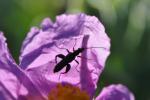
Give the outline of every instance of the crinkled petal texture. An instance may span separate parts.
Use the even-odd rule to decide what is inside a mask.
[[[128,89],[128,88],[120,84],[116,84],[118,85],[111,85],[107,87],[104,88],[100,94],[96,99],[97,100],[135,100],[134,96]]]
[[[96,17],[92,16],[88,16],[84,14],[76,14],[70,15],[62,14],[64,15],[57,16],[56,21],[54,24],[49,18],[47,18],[43,21],[41,25],[41,29],[34,27],[31,29],[23,43],[23,45],[21,51],[20,60],[20,64],[21,68],[26,70],[27,74],[28,73],[32,80],[42,92],[43,93],[47,95],[52,87],[58,83],[68,83],[81,87],[82,89],[87,91],[91,96],[92,97],[93,96],[98,78],[104,67],[106,59],[110,52],[109,50],[110,46],[110,40],[108,36],[106,35],[104,27],[101,23]],[[71,68],[67,73],[63,74],[60,73],[67,71],[66,70],[67,66],[62,66],[62,69],[56,73],[53,72],[54,69],[56,65],[55,59],[56,55],[61,54],[65,56],[69,53],[65,50],[67,49],[71,52],[74,52],[73,49],[76,50],[83,47],[86,49],[81,53],[79,53],[80,58],[76,56],[75,58],[79,63],[79,64],[74,60],[70,61],[72,62],[67,62],[70,64]],[[57,57],[57,62],[60,62],[63,58],[59,57]]]
[[[25,74],[25,73],[21,71],[11,56],[8,50],[7,45],[5,42],[5,37],[4,37],[2,32],[0,32],[0,75],[0,100],[22,100],[24,98],[26,100],[28,98],[34,98],[38,97],[40,99],[38,100],[42,100],[44,98],[40,95],[42,94],[37,90],[33,84]]]

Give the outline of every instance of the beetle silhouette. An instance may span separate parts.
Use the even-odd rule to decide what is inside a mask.
[[[81,57],[81,60],[83,58],[88,60],[92,60],[93,59],[89,59],[84,57],[79,56],[79,54],[83,52],[85,49],[96,48],[101,48],[106,49],[102,47],[97,47],[83,48],[78,48],[76,51],[73,46],[73,52],[70,52],[68,49],[64,48],[59,48],[62,49],[66,49],[66,50],[68,53],[66,56],[62,54],[59,54],[55,56],[55,62],[57,63],[54,68],[53,72],[55,73],[61,71],[65,66],[66,68],[65,72],[64,72],[60,74],[65,74],[66,73],[70,70],[71,66],[69,63],[73,61],[75,61],[79,66],[79,62],[74,58],[79,57]],[[57,57],[61,58],[62,59],[58,64],[57,62]],[[77,69],[77,68],[75,69],[79,72]]]
[[[74,60],[78,65],[80,63],[76,60],[74,59],[78,56],[79,57],[78,55],[85,50],[83,49],[85,48],[79,48],[76,50],[72,50],[75,52],[71,52],[67,49],[66,49],[68,53],[66,56],[62,54],[59,54],[55,56],[55,61],[57,64],[54,69],[53,71],[54,73],[58,72],[64,68],[66,65],[66,71],[62,73],[62,74],[66,73],[70,70],[71,66],[72,65],[68,64]],[[61,58],[62,59],[58,64],[57,62],[57,57]]]

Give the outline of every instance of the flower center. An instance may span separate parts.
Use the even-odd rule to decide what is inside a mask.
[[[70,85],[66,84],[68,85],[64,85],[58,84],[57,86],[50,91],[48,98],[50,100],[90,100],[90,98],[88,94],[84,91],[80,90],[80,88]]]

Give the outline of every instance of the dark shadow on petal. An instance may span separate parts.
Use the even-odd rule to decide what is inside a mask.
[[[41,46],[41,47],[38,48],[26,55],[21,58],[23,58],[20,64],[20,65],[22,69],[26,69],[28,66],[30,64],[39,56],[43,53],[43,51],[42,53],[43,48],[49,48],[54,45],[54,41],[53,43],[49,43]]]
[[[62,23],[58,23],[56,22],[58,26],[57,26],[55,31],[57,31],[55,32],[59,34],[55,37],[53,38],[55,39],[59,39],[68,38],[76,36],[82,35],[81,32],[82,31],[84,22],[83,19],[85,19],[85,16],[81,14],[79,14],[79,16],[78,14],[76,19],[77,20],[71,19],[74,20],[74,23],[68,23],[66,22]],[[67,15],[66,21],[67,19],[70,20],[68,16]]]
[[[18,100],[27,100],[27,97],[22,95],[19,95],[18,98]]]
[[[3,93],[0,91],[0,100],[6,100],[6,98],[5,98]]]
[[[4,85],[0,82],[0,88],[3,88],[5,91],[2,90],[3,92],[7,92],[4,94],[2,92],[0,92],[0,100],[6,100],[6,98],[11,98],[11,100],[16,100],[14,97],[14,96],[12,96],[12,94],[10,93],[8,89],[6,89]],[[7,96],[5,94],[7,94]],[[5,98],[5,97],[7,97]],[[2,95],[2,96],[1,95]],[[9,97],[8,97],[9,96]]]

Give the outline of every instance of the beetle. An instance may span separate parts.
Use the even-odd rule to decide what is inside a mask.
[[[70,70],[71,66],[72,65],[68,64],[74,60],[78,65],[80,63],[75,59],[80,53],[84,51],[84,48],[79,48],[76,50],[73,49],[74,52],[71,52],[67,49],[66,49],[68,53],[66,56],[62,54],[59,54],[55,56],[55,61],[57,64],[54,68],[53,72],[55,73],[58,72],[66,66],[66,71],[60,74],[65,74],[66,73]],[[58,64],[57,62],[57,57],[61,58],[62,59]]]
[[[82,47],[75,50],[74,47],[75,47],[77,38],[75,40],[75,43],[73,47],[73,52],[70,52],[69,50],[65,48],[61,48],[55,44],[56,47],[60,49],[65,49],[68,53],[66,56],[62,54],[59,54],[55,56],[55,61],[56,65],[54,66],[53,73],[56,73],[60,71],[65,67],[66,67],[65,72],[60,73],[59,78],[60,79],[61,74],[64,74],[69,73],[67,72],[71,69],[71,65],[68,63],[72,63],[70,62],[74,61],[78,64],[76,67],[75,67],[78,72],[80,71],[77,70],[77,66],[79,65],[79,62],[74,58],[78,57],[85,58],[78,55],[81,53],[86,49],[96,48],[100,48],[107,49],[103,47]],[[57,59],[58,57],[61,58],[60,62],[57,63]]]
[[[90,49],[88,48],[79,48],[76,50],[75,51],[73,46],[73,52],[70,52],[67,48],[66,50],[68,53],[66,56],[62,54],[59,54],[55,56],[55,62],[57,63],[55,67],[54,68],[53,72],[55,73],[61,71],[65,66],[66,68],[65,72],[64,72],[60,74],[65,74],[66,73],[70,70],[71,66],[69,63],[73,61],[75,61],[79,66],[79,62],[74,58],[79,57],[84,58],[80,56],[77,56],[85,50],[86,49]],[[57,57],[61,58],[62,59],[58,64],[57,62]],[[101,48],[105,49],[106,48],[100,47],[89,47],[92,48]],[[64,48],[59,48],[62,49],[66,49]]]

